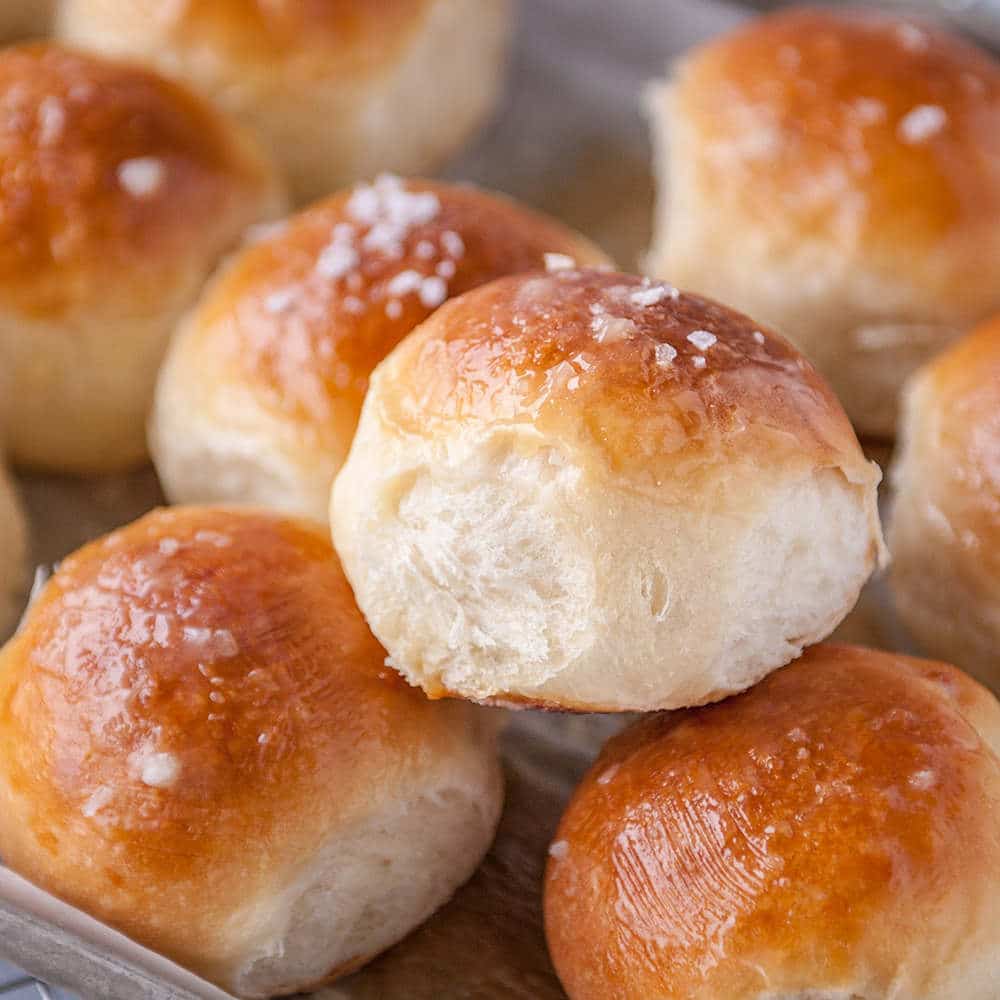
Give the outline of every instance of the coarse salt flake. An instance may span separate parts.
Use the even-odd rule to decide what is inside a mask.
[[[40,144],[49,145],[57,141],[61,135],[65,126],[66,116],[62,102],[57,97],[49,95],[40,102],[37,112]]]
[[[631,320],[623,317],[617,317],[602,313],[596,313],[591,323],[591,329],[595,340],[599,343],[615,343],[631,338],[636,332],[637,328]]]
[[[929,40],[926,32],[912,23],[904,22],[898,26],[896,34],[901,46],[910,52],[923,52],[928,48]]]
[[[552,272],[575,268],[576,262],[571,256],[560,253],[545,253],[543,257],[546,270]]]
[[[764,334],[760,331],[753,331],[752,336],[753,340],[758,344],[763,345],[765,342],[765,338]]]
[[[688,334],[686,339],[691,343],[699,350],[703,351],[707,350],[717,342],[717,337],[709,331],[705,330],[696,330]]]
[[[393,299],[385,305],[385,312],[388,317],[392,319],[397,319],[401,317],[403,310],[402,304],[399,300]]]
[[[695,368],[704,368],[706,365],[706,360],[704,356],[700,355],[696,355],[692,360],[692,363]]]
[[[316,261],[315,270],[320,276],[332,280],[337,280],[355,269],[359,263],[359,254],[353,246],[342,242],[333,242],[324,247]]]
[[[228,535],[218,532],[203,529],[196,532],[194,537],[197,542],[205,544],[210,544],[218,548],[226,548],[232,544],[232,540]]]
[[[858,120],[864,124],[874,124],[883,121],[887,114],[886,106],[878,99],[867,97],[859,97],[853,103],[853,109]]]
[[[657,364],[661,367],[666,367],[670,366],[677,356],[677,351],[671,344],[660,343],[655,346],[655,359]]]
[[[559,840],[552,843],[549,848],[548,855],[557,860],[561,860],[568,856],[569,850],[569,845],[567,841],[563,840]]]
[[[386,289],[389,295],[394,298],[401,297],[419,290],[423,280],[423,275],[414,270],[404,270],[395,275],[387,284]]]
[[[452,230],[446,230],[441,235],[441,244],[446,253],[451,257],[457,260],[463,257],[466,249],[465,244],[461,236],[456,232]]]
[[[152,196],[157,192],[165,180],[166,168],[162,161],[153,157],[141,157],[127,160],[119,164],[117,171],[117,176],[119,183],[123,189],[135,198],[144,199]]]
[[[655,305],[667,298],[675,298],[679,295],[677,289],[663,284],[656,284],[638,289],[632,292],[630,297],[633,304],[640,307],[646,307]]]
[[[270,293],[266,296],[264,302],[265,308],[269,313],[276,314],[281,313],[288,309],[294,300],[295,296],[295,291],[291,288],[283,288]]]
[[[918,105],[908,112],[900,121],[898,127],[898,134],[903,141],[910,144],[917,144],[925,141],[940,131],[947,124],[947,114],[942,107],[934,105]]]
[[[112,790],[106,786],[100,786],[91,794],[83,805],[81,811],[84,816],[88,818],[92,818],[102,809],[109,804],[113,797]]]
[[[435,275],[424,279],[420,284],[419,296],[421,303],[427,308],[436,308],[444,302],[447,296],[447,285],[443,278]]]
[[[454,277],[457,269],[454,261],[450,259],[446,259],[439,262],[435,269],[438,276],[447,279]]]
[[[176,757],[169,753],[153,753],[145,758],[141,766],[140,778],[144,785],[159,788],[165,788],[170,786],[176,781],[180,771],[180,763]]]

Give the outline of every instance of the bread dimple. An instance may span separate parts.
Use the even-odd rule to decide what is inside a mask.
[[[816,239],[831,241],[849,251],[862,245],[878,265],[897,266],[901,252],[928,281],[953,280],[962,288],[984,278],[999,245],[993,220],[1000,214],[1000,65],[988,54],[936,28],[873,13],[841,14],[806,8],[761,19],[703,48],[681,65],[671,99],[696,130],[701,148],[688,150],[698,161],[704,184],[717,190],[722,205],[731,203],[775,232],[785,232],[790,243]],[[941,267],[946,253],[953,256],[952,267]]]
[[[234,216],[245,213],[247,224],[255,218],[243,205],[264,200],[273,183],[268,166],[233,127],[199,98],[143,69],[98,59],[44,42],[8,48],[0,56],[0,286],[4,299],[38,319],[59,316],[72,307],[107,295],[107,281],[128,274],[125,297],[143,298],[192,258],[190,246],[220,243],[217,227],[234,227]],[[193,255],[200,267],[201,251]]]
[[[1000,705],[954,667],[848,647],[820,646],[745,694],[706,709],[648,717],[609,744],[577,792],[555,838],[547,878],[547,926],[557,967],[574,1000],[600,996],[600,984],[621,983],[624,996],[757,998],[773,991],[884,988],[896,978],[917,996],[939,979],[938,955],[954,956],[951,946],[930,936],[924,962],[914,950],[914,929],[949,920],[957,952],[966,927],[981,935],[982,897],[977,887],[1000,853],[993,831],[1000,805],[1000,762],[989,747],[1000,728]]]
[[[336,451],[346,451],[373,368],[397,343],[446,299],[499,276],[544,267],[546,253],[568,254],[583,263],[606,264],[605,255],[572,231],[509,200],[471,187],[385,177],[331,197],[293,218],[286,228],[245,251],[208,294],[198,312],[184,352],[206,361],[207,369],[220,371],[221,380],[246,386],[266,408],[298,424],[307,440],[329,441]]]
[[[372,405],[386,427],[401,435],[441,436],[490,425],[532,425],[550,440],[557,439],[638,482],[651,478],[657,486],[681,489],[686,475],[697,476],[724,463],[743,461],[842,466],[851,480],[870,475],[846,418],[826,383],[786,341],[742,315],[709,300],[631,276],[595,271],[564,270],[553,274],[529,274],[498,280],[445,305],[396,350],[378,371]]]

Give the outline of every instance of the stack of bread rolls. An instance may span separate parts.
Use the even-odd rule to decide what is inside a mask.
[[[501,276],[544,267],[547,254],[569,255],[580,263],[610,266],[610,260],[581,236],[510,201],[470,187],[401,179],[385,174],[315,204],[231,260],[179,328],[160,376],[150,429],[153,457],[167,496],[175,502],[257,502],[327,522],[331,485],[350,448],[372,369],[409,333],[449,297]]]
[[[649,99],[664,184],[648,278],[621,272],[587,237],[498,193],[387,172],[432,169],[483,117],[496,97],[511,10],[505,1],[133,3],[63,0],[56,15],[60,39],[0,50],[0,387],[0,443],[16,467],[79,475],[121,470],[151,457],[171,506],[88,543],[38,585],[0,659],[0,857],[30,880],[241,997],[292,995],[347,976],[418,928],[471,876],[492,844],[504,800],[499,738],[507,709],[644,714],[606,746],[568,804],[537,886],[553,968],[570,1000],[902,1000],[996,1000],[1000,979],[1000,703],[959,668],[890,651],[826,643],[887,557],[877,504],[881,474],[857,436],[893,437],[899,393],[905,401],[890,541],[896,604],[924,648],[1000,686],[991,650],[1000,636],[1000,421],[1000,326],[961,335],[1000,307],[1000,70],[992,57],[936,29],[882,14],[797,11],[762,19],[693,53]],[[0,469],[0,621],[26,570],[23,517]],[[290,202],[325,196],[284,219]]]

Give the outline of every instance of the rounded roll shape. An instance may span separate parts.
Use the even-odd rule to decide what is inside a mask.
[[[12,376],[12,390],[0,403],[0,415],[14,463],[76,473],[114,470],[138,463],[145,455],[145,422],[159,365],[170,332],[224,252],[237,241],[248,224],[278,211],[282,202],[271,167],[247,136],[201,99],[144,70],[108,62],[41,42],[0,52],[0,366]]]
[[[260,511],[177,508],[154,513],[67,558],[31,607],[21,630],[0,653],[0,850],[6,863],[31,881],[240,996],[261,998],[296,992],[352,970],[405,935],[445,901],[476,867],[492,840],[503,797],[492,716],[464,703],[431,703],[383,666],[384,652],[366,627],[325,535],[313,526]]]
[[[550,847],[543,902],[550,954],[570,1000],[825,1000],[915,998],[922,1000],[993,1000],[1000,984],[1000,704],[984,689],[952,666],[854,647],[821,645],[742,696],[699,710],[648,716],[609,743],[574,795]]]
[[[1000,470],[1000,317],[975,331],[918,373],[906,387],[900,454],[893,471],[894,503],[889,542],[893,556],[891,582],[895,604],[903,621],[929,654],[952,660],[996,690],[1000,688]]]
[[[0,463],[0,638],[5,636],[14,623],[24,591],[27,545],[27,528],[24,514],[13,485],[4,467]]]
[[[350,455],[335,484],[331,508],[333,537],[363,612],[399,671],[434,697],[453,694],[485,702],[508,702],[587,710],[645,710],[701,703],[741,690],[830,632],[850,609],[881,551],[876,505],[878,468],[865,460],[844,413],[826,384],[788,343],[718,304],[631,276],[597,271],[565,270],[504,278],[446,303],[376,368]]]
[[[0,0],[0,43],[5,44],[19,39],[42,36],[50,30],[55,0]]]
[[[386,175],[319,203],[289,221],[287,228],[243,251],[210,287],[177,334],[160,375],[150,432],[150,446],[165,492],[175,502],[254,502],[327,522],[331,485],[350,448],[372,368],[445,299],[500,276],[543,267],[547,254],[569,255],[585,264],[608,264],[607,258],[579,235],[504,198],[468,187],[399,179]]]
[[[681,63],[672,81],[651,91],[649,109],[658,149],[660,197],[650,271],[681,285],[715,297],[774,326],[801,348],[828,378],[860,433],[891,438],[895,430],[899,390],[910,373],[1000,306],[1000,63],[987,53],[940,30],[883,14],[800,9],[760,19],[694,52]]]
[[[157,0],[62,0],[56,31],[64,39],[99,52],[141,60],[195,88],[253,129],[283,168],[297,202],[305,203],[382,169],[414,174],[431,172],[462,146],[493,108],[501,88],[512,19],[511,0],[214,0],[210,3],[165,3]]]

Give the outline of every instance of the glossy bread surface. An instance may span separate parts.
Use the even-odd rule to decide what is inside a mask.
[[[269,189],[273,182],[265,162],[237,138],[232,127],[204,102],[182,88],[140,68],[95,58],[47,43],[32,43],[0,52],[0,296],[34,319],[59,318],[70,308],[107,294],[107,282],[127,276],[126,293],[139,298],[162,295],[161,285],[182,263],[209,220],[227,219],[231,211],[246,214],[245,202]]]
[[[741,216],[786,234],[788,241],[828,240],[849,253],[861,245],[887,276],[904,266],[946,293],[986,280],[995,265],[983,248],[997,252],[1000,242],[995,221],[1000,213],[1000,63],[983,51],[933,27],[871,12],[840,13],[806,8],[763,18],[703,49],[680,67],[675,93],[676,106],[695,124],[701,148],[694,150],[705,185],[716,190],[723,206],[733,201]]]
[[[235,932],[226,922],[248,902],[278,892],[334,829],[349,829],[381,797],[404,793],[413,769],[465,745],[470,731],[462,706],[433,706],[391,671],[356,606],[329,543],[313,526],[262,512],[175,508],[156,512],[66,559],[32,607],[21,630],[0,654],[0,833],[6,862],[40,885],[194,968],[205,968],[207,954],[222,962]],[[176,920],[190,906],[190,926]]]
[[[947,983],[1000,944],[995,923],[1000,806],[1000,704],[952,666],[850,647],[818,646],[744,694],[705,709],[649,716],[609,743],[578,790],[551,845],[546,891],[547,932],[557,969],[572,998],[756,998],[842,991],[844,996],[987,997],[970,977],[968,994],[955,993]]]
[[[544,267],[546,253],[566,254],[585,263],[606,263],[600,251],[566,228],[507,199],[471,187],[385,177],[324,200],[292,219],[287,227],[245,251],[212,289],[199,309],[182,352],[198,371],[218,371],[221,382],[242,385],[276,418],[292,422],[299,440],[341,456],[347,453],[372,369],[401,339],[435,310],[443,301],[500,276]]]
[[[551,274],[529,274],[502,279],[447,304],[398,349],[379,371],[379,391],[374,404],[384,424],[402,435],[447,436],[455,425],[473,433],[478,426],[531,424],[598,459],[606,467],[669,491],[688,487],[684,473],[697,477],[728,463],[786,461],[847,466],[849,478],[869,476],[848,421],[822,378],[786,341],[742,315],[709,300],[628,275],[569,269]]]

